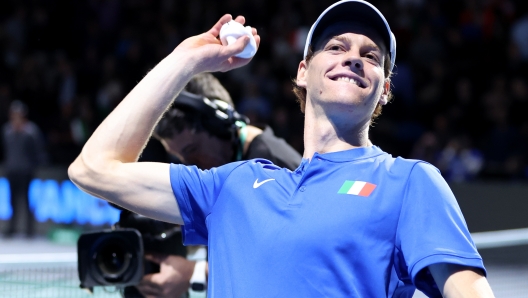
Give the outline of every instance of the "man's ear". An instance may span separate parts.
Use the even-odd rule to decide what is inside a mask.
[[[390,80],[388,79],[386,79],[383,87],[383,91],[380,99],[379,104],[384,105],[386,105],[388,102],[388,98],[390,91]]]
[[[302,60],[299,64],[296,80],[296,82],[297,86],[301,87],[306,88],[306,74],[307,64],[305,60]]]

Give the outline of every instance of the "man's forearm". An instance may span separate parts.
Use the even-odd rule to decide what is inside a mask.
[[[148,140],[156,123],[175,97],[182,89],[192,76],[192,67],[185,63],[187,58],[181,53],[173,52],[148,73],[122,101],[118,106],[103,122],[92,135],[83,149],[82,156],[83,160],[98,161],[105,163],[113,160],[126,163],[136,161]]]

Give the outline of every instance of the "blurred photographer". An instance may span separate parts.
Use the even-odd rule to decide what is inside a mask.
[[[187,165],[195,165],[202,169],[207,169],[220,166],[233,161],[261,158],[267,159],[280,166],[293,170],[298,167],[301,160],[300,154],[291,147],[282,139],[276,137],[270,127],[266,126],[259,127],[247,124],[246,118],[235,111],[229,93],[211,73],[203,73],[194,76],[164,115],[154,130],[154,135],[163,145],[168,152],[175,156],[183,163]],[[147,260],[160,264],[160,273],[146,274],[137,288],[145,297],[179,297],[189,290],[190,297],[205,297],[207,266],[205,261],[206,251],[204,247],[189,247],[187,259],[176,255],[166,254],[146,255]]]
[[[30,208],[28,193],[31,180],[33,179],[37,168],[45,163],[47,159],[43,136],[38,126],[27,118],[28,108],[26,104],[19,100],[15,100],[10,104],[9,111],[9,121],[2,127],[2,142],[4,154],[4,167],[6,175],[9,181],[9,185],[11,197],[11,204],[13,213],[4,236],[9,238],[14,236],[20,218],[25,219],[25,235],[29,238],[33,237],[35,233],[35,227],[34,216]]]

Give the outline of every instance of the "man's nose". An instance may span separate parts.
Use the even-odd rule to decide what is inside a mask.
[[[344,65],[354,70],[363,70],[363,62],[360,58],[359,55],[352,53],[348,53],[344,58]]]

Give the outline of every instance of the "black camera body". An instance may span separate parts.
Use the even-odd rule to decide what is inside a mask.
[[[119,289],[132,290],[130,286],[137,285],[145,274],[159,272],[159,265],[150,261],[146,261],[144,257],[145,253],[178,255],[186,258],[186,248],[182,245],[181,227],[177,225],[159,221],[136,214],[127,210],[123,210],[118,221],[112,229],[83,233],[80,237],[77,244],[78,258],[78,271],[81,288],[92,289],[96,286],[114,286]]]
[[[129,228],[124,228],[119,230],[105,230],[98,232],[92,232],[83,234],[79,239],[77,248],[78,250],[78,269],[81,288],[92,288],[95,286],[112,286],[116,285],[123,287],[136,284],[141,280],[144,270],[143,262],[144,250],[142,237],[138,230]]]

